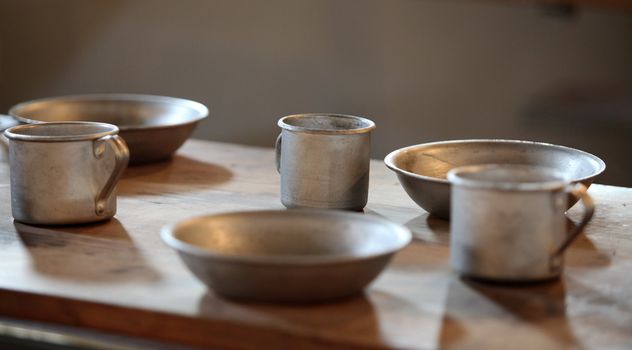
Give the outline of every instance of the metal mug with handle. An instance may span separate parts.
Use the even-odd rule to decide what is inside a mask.
[[[582,184],[570,184],[564,175],[550,168],[504,164],[500,165],[479,165],[460,167],[450,171],[447,178],[453,184],[451,198],[451,265],[461,275],[486,280],[513,282],[528,282],[555,279],[561,274],[563,267],[563,253],[580,234],[594,213],[593,201]],[[569,193],[580,199],[585,207],[581,222],[568,231],[567,227],[566,206]]]
[[[361,117],[335,114],[301,114],[282,117],[277,124],[283,129],[276,142],[276,165],[281,177],[281,201],[287,208],[309,208],[363,210],[367,202],[368,193],[370,158],[370,133],[375,127],[374,121]]]
[[[116,185],[129,161],[129,151],[123,139],[117,135],[119,129],[111,124],[92,122],[56,122],[15,126],[4,131],[4,135],[9,139],[9,156],[11,184],[11,205],[14,219],[28,224],[75,224],[101,221],[111,218],[116,212]]]

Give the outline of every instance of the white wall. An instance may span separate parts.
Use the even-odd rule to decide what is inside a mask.
[[[631,168],[623,151],[632,145],[632,121],[614,125],[569,122],[562,125],[525,115],[535,97],[560,87],[580,85],[632,88],[632,15],[588,10],[568,18],[548,15],[536,6],[465,0],[260,0],[206,0],[0,1],[0,109],[5,110],[14,103],[37,97],[90,92],[137,92],[185,97],[203,102],[211,108],[213,116],[197,129],[195,137],[260,145],[273,145],[278,117],[299,112],[336,112],[368,116],[379,124],[374,136],[374,156],[379,157],[400,146],[436,140],[477,137],[495,137],[540,140],[575,146],[601,155],[610,166],[602,181],[632,186]]]

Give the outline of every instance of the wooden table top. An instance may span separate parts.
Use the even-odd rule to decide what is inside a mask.
[[[493,286],[462,280],[448,269],[449,224],[424,212],[409,199],[394,176],[379,160],[372,163],[369,203],[365,211],[408,226],[414,233],[414,242],[401,252],[363,295],[330,304],[286,306],[234,302],[217,297],[190,274],[176,254],[160,240],[159,231],[164,224],[195,215],[238,210],[283,208],[279,200],[279,177],[275,170],[273,150],[268,149],[192,140],[182,148],[172,162],[128,168],[119,186],[119,211],[115,219],[103,224],[69,227],[32,227],[12,221],[7,163],[0,164],[0,315],[105,331],[203,347],[234,349],[286,348],[291,349],[350,348],[479,348],[483,349],[632,348],[632,189],[593,184],[590,190],[597,204],[597,213],[585,232],[568,250],[564,277],[558,282],[522,287]],[[571,210],[571,217],[579,218],[579,208]]]

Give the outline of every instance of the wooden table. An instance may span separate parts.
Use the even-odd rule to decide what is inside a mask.
[[[360,296],[330,304],[295,306],[279,306],[236,302],[218,298],[193,277],[170,248],[159,239],[159,229],[165,224],[193,215],[247,209],[282,208],[278,196],[280,179],[274,168],[273,150],[193,140],[185,145],[172,162],[129,168],[119,186],[119,212],[115,219],[103,224],[71,227],[31,227],[11,220],[7,164],[0,165],[0,316],[53,323],[196,346],[232,349],[417,348],[545,349],[571,347],[632,349],[632,189],[595,185],[589,189],[599,207],[595,218],[567,254],[566,272],[560,282],[524,287],[491,286],[462,280],[450,271],[448,261],[449,223],[430,217],[409,199],[391,172],[379,160],[372,163],[370,196],[366,214],[383,216],[408,227],[414,232],[414,242],[398,254],[386,271]],[[572,210],[571,217],[577,218],[580,210]]]

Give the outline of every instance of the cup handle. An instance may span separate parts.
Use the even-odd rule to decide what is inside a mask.
[[[105,215],[107,200],[110,196],[128,163],[129,159],[129,151],[127,145],[121,137],[117,135],[107,135],[94,141],[93,146],[94,155],[97,159],[101,159],[105,153],[107,145],[114,150],[115,165],[113,170],[105,185],[98,194],[95,201],[95,210],[97,215],[100,216]]]
[[[3,131],[11,127],[15,126],[20,125],[20,122],[8,115],[0,114],[0,131]]]
[[[275,147],[275,160],[277,172],[279,172],[280,174],[281,160],[281,156],[282,138],[282,134],[279,134],[276,140]]]
[[[584,214],[579,224],[569,231],[565,240],[557,249],[553,255],[553,259],[559,260],[564,252],[577,237],[582,233],[584,228],[592,218],[595,208],[592,197],[587,194],[587,187],[580,183],[571,186],[570,193],[575,197],[580,199],[584,208]]]

